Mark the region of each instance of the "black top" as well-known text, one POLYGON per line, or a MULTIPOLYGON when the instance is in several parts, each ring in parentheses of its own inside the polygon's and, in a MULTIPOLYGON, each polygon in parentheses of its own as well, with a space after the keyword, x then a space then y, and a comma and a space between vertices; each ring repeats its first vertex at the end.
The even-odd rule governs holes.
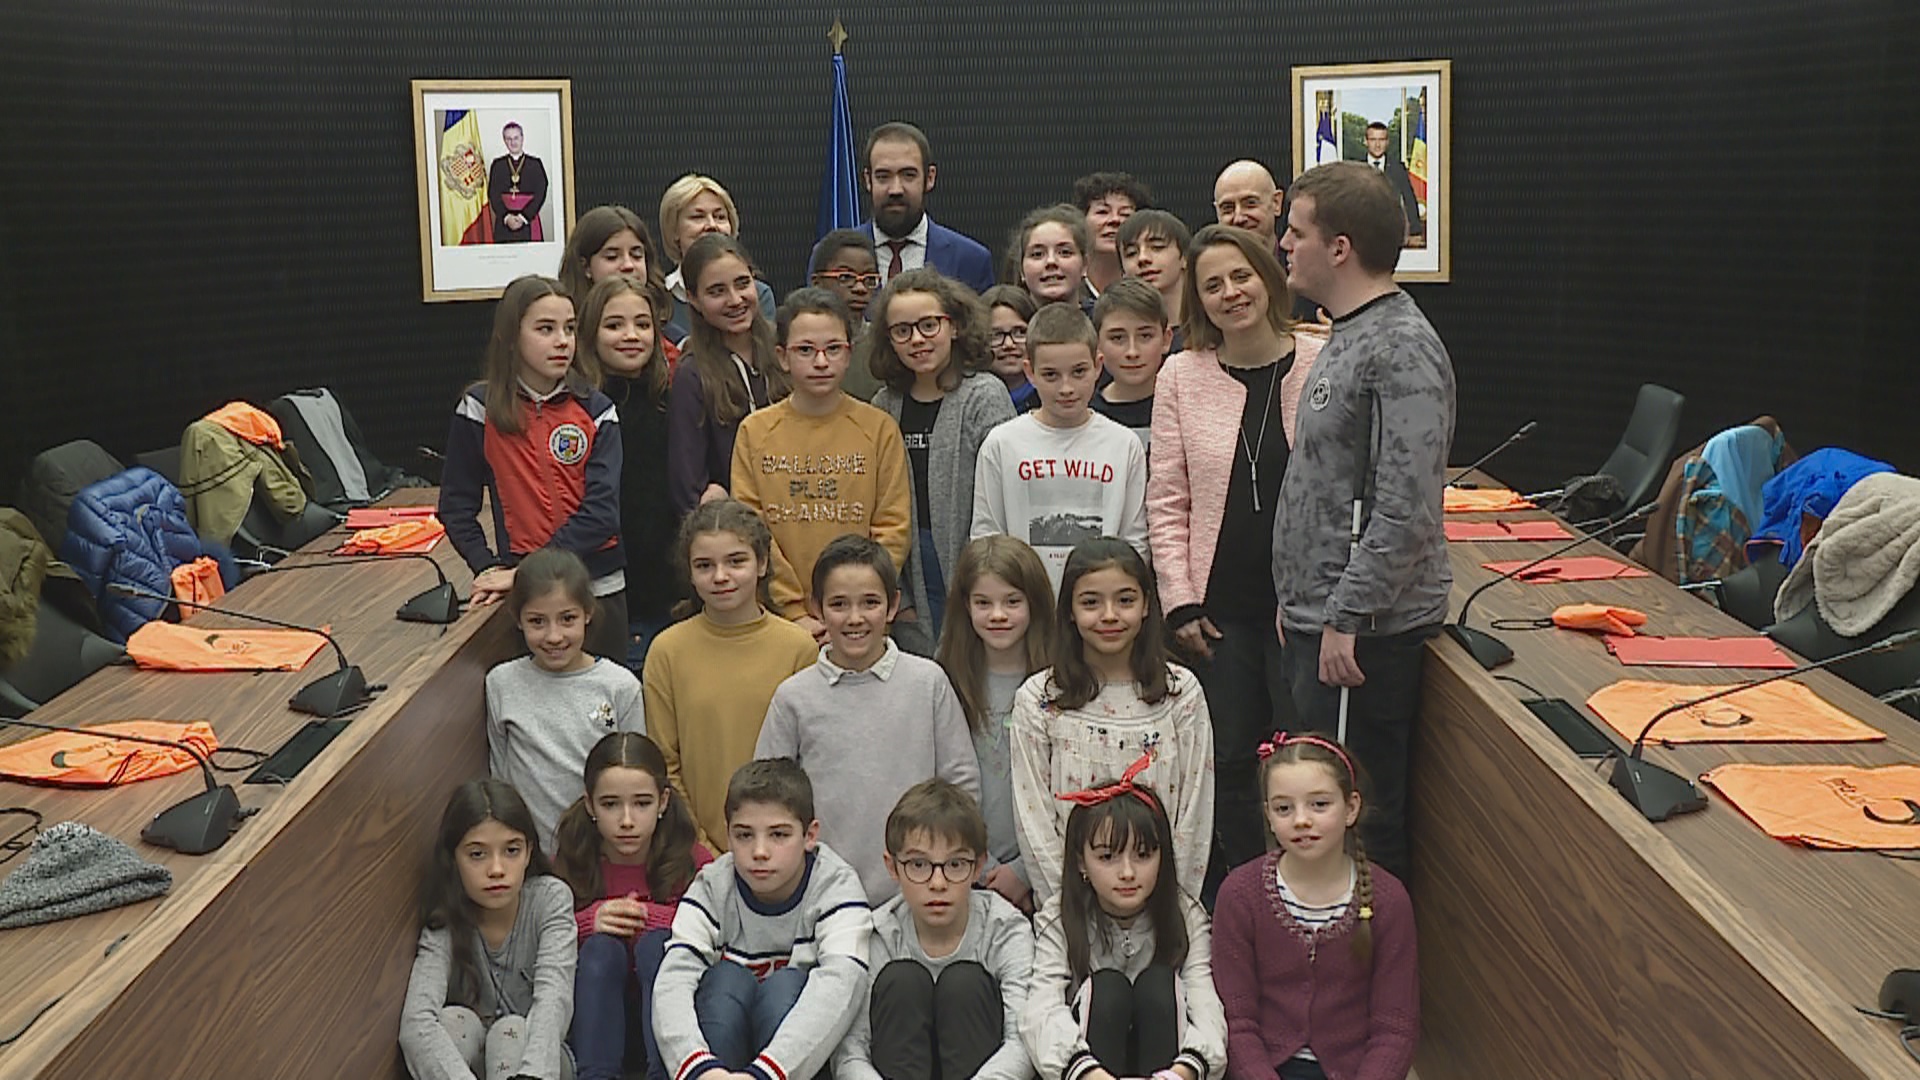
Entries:
POLYGON ((1153 394, 1133 402, 1111 402, 1101 393, 1097 393, 1090 403, 1094 411, 1128 428, 1141 438, 1143 447, 1147 446, 1151 428, 1154 399, 1153 394))
POLYGON ((1215 620, 1260 622, 1272 626, 1278 606, 1271 567, 1274 513, 1287 463, 1288 449, 1279 409, 1278 382, 1285 377, 1294 359, 1291 352, 1274 363, 1251 369, 1221 366, 1247 389, 1223 519, 1205 596, 1204 613, 1215 620), (1248 452, 1254 453, 1257 464, 1257 511, 1254 471, 1249 465, 1248 452))
POLYGON ((903 397, 900 420, 900 427, 912 470, 916 515, 916 527, 922 529, 929 528, 932 518, 929 499, 929 461, 932 433, 944 398, 928 402, 919 401, 909 394, 903 397))
POLYGON ((663 620, 684 591, 671 554, 679 520, 670 502, 667 466, 667 417, 664 393, 658 398, 649 397, 644 380, 608 374, 605 391, 617 407, 622 441, 620 496, 620 527, 626 555, 626 596, 629 615, 663 620))

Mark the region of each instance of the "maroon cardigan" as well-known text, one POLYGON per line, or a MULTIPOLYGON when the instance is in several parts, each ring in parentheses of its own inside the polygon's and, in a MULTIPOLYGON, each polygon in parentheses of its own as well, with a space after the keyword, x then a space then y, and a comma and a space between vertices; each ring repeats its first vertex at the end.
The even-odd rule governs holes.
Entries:
POLYGON ((1339 921, 1322 931, 1311 955, 1304 933, 1284 911, 1275 883, 1278 854, 1269 854, 1234 869, 1219 889, 1213 928, 1213 976, 1228 1022, 1228 1080, 1273 1080, 1279 1066, 1310 1042, 1329 1080, 1405 1080, 1411 1067, 1419 1027, 1419 994, 1414 917, 1405 888, 1391 874, 1373 864, 1372 963, 1364 967, 1353 956, 1350 939, 1358 913, 1352 905, 1339 921))

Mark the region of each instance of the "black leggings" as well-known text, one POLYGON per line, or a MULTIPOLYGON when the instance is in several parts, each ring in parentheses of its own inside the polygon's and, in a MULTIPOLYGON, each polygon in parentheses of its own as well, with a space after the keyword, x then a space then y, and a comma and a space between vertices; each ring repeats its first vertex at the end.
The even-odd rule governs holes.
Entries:
POLYGON ((913 960, 900 959, 886 964, 873 979, 870 1012, 872 1032, 870 1058, 875 1070, 888 1080, 970 1080, 1002 1045, 1005 1030, 1002 997, 993 976, 977 962, 959 961, 947 966, 936 980, 927 968, 913 960))
POLYGON ((1174 973, 1169 966, 1151 964, 1132 981, 1115 969, 1100 969, 1091 974, 1086 1022, 1088 1049, 1104 1068, 1115 1077, 1147 1077, 1157 1070, 1170 1068, 1179 1051, 1174 973))

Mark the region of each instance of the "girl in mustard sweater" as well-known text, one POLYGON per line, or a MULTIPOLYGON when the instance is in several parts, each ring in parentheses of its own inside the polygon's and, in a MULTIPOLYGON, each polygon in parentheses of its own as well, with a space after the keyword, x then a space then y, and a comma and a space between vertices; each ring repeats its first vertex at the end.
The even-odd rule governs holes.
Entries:
POLYGON ((642 680, 649 732, 664 754, 673 787, 684 795, 697 823, 699 841, 715 852, 726 851, 725 794, 732 772, 751 758, 774 690, 789 676, 813 665, 819 648, 805 630, 769 613, 767 591, 772 569, 772 537, 759 514, 731 497, 702 504, 689 515, 681 529, 679 553, 688 572, 695 614, 660 633, 649 650, 642 680))

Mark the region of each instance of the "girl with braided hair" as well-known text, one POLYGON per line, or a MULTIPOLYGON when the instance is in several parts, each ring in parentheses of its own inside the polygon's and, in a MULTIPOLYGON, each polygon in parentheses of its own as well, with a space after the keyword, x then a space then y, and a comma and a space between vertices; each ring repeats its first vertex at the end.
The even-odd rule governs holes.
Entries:
POLYGON ((1228 1018, 1229 1080, 1406 1080, 1413 1059, 1419 1024, 1419 996, 1414 919, 1405 888, 1391 873, 1368 861, 1356 826, 1362 813, 1361 778, 1351 754, 1340 744, 1319 736, 1278 734, 1259 747, 1259 783, 1271 850, 1232 871, 1219 890, 1214 923, 1214 981, 1228 1018))

